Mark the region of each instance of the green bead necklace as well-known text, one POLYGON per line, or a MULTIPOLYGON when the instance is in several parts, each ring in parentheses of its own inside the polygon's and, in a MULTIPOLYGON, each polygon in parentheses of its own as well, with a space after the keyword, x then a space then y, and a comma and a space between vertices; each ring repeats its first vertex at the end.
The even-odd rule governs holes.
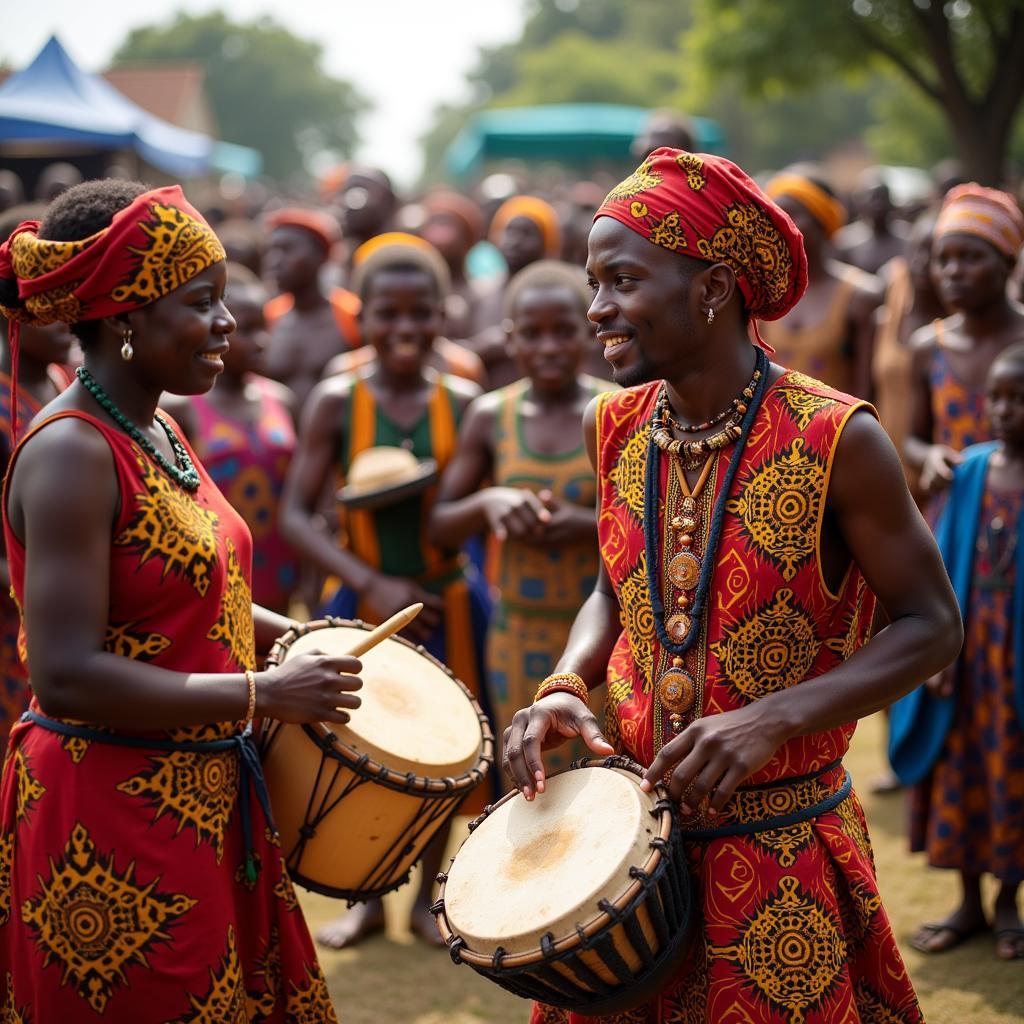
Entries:
POLYGON ((172 463, 159 451, 148 437, 120 411, 93 376, 83 366, 76 369, 77 378, 115 422, 183 489, 190 492, 196 491, 200 484, 200 476, 186 448, 174 431, 169 422, 157 413, 155 418, 165 432, 172 447, 177 465, 172 463))

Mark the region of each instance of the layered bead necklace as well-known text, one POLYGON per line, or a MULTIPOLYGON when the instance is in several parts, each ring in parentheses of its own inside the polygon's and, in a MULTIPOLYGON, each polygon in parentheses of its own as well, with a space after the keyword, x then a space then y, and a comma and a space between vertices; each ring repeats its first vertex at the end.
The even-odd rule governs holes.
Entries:
POLYGON ((685 670, 683 657, 691 648, 700 632, 701 621, 710 587, 725 506, 749 432, 764 394, 768 365, 767 355, 758 350, 752 379, 727 410, 702 424, 692 427, 676 424, 670 416, 667 391, 663 389, 652 416, 645 483, 644 526, 648 587, 657 636, 662 647, 672 656, 671 666, 658 678, 657 693, 675 733, 682 731, 685 714, 693 708, 698 690, 692 675, 685 670), (678 592, 672 612, 667 617, 662 598, 658 567, 662 562, 658 546, 658 503, 659 455, 663 451, 669 456, 683 496, 679 511, 669 522, 679 548, 666 562, 665 577, 678 592), (736 442, 718 497, 714 504, 703 558, 692 549, 700 524, 700 500, 721 448, 736 442), (672 438, 670 424, 690 433, 708 429, 725 420, 727 424, 719 431, 696 442, 672 438), (683 468, 701 468, 694 488, 689 487, 683 468))
POLYGON ((123 414, 106 393, 98 382, 85 367, 79 367, 76 371, 77 378, 115 422, 183 489, 194 493, 200 485, 200 477, 187 449, 168 422, 158 412, 155 417, 167 436, 173 450, 176 464, 171 463, 156 447, 146 434, 123 414))

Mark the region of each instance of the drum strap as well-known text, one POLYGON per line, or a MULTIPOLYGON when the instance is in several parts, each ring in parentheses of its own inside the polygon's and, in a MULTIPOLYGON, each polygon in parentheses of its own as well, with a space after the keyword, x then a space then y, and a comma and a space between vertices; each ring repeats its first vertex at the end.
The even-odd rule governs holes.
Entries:
POLYGON ((738 788, 722 813, 717 827, 700 827, 706 823, 695 817, 692 823, 685 818, 680 821, 685 841, 703 841, 732 836, 744 835, 793 826, 833 810, 849 796, 852 790, 852 778, 838 760, 814 773, 782 779, 770 783, 738 788))
POLYGON ((266 785, 258 752, 252 737, 251 724, 244 732, 222 739, 203 741, 178 741, 114 733, 83 725, 73 724, 51 718, 29 709, 21 717, 21 721, 28 722, 63 736, 128 748, 201 754, 211 754, 237 751, 239 758, 239 808, 244 837, 246 879, 252 884, 256 881, 259 871, 253 840, 251 793, 255 792, 269 827, 276 834, 266 785))

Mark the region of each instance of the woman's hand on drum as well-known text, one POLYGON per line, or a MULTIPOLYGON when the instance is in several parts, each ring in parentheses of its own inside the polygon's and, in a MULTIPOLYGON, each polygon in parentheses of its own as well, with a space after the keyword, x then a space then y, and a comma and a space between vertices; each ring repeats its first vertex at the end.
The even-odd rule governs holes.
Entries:
POLYGON ((346 709, 358 708, 362 700, 354 693, 364 685, 358 675, 362 667, 359 659, 345 655, 328 655, 317 650, 290 657, 283 664, 256 674, 256 716, 273 718, 288 723, 304 723, 323 722, 346 723, 351 717, 346 709))
POLYGON ((439 596, 427 592, 410 579, 375 573, 360 595, 382 622, 412 604, 423 603, 423 608, 417 617, 401 631, 416 643, 425 643, 440 623, 444 603, 439 596))
POLYGON ((684 814, 690 813, 709 797, 708 811, 713 816, 722 810, 736 788, 744 779, 767 763, 785 739, 775 734, 756 702, 747 706, 696 720, 665 745, 645 773, 641 788, 649 792, 671 770, 668 786, 671 799, 680 804, 684 814))
POLYGON ((545 786, 545 773, 540 751, 557 745, 567 739, 579 736, 596 755, 608 756, 614 754, 614 749, 603 736, 596 718, 585 702, 573 694, 556 691, 527 708, 517 711, 510 727, 504 732, 504 747, 503 768, 527 800, 532 800, 536 793, 543 793, 545 786))

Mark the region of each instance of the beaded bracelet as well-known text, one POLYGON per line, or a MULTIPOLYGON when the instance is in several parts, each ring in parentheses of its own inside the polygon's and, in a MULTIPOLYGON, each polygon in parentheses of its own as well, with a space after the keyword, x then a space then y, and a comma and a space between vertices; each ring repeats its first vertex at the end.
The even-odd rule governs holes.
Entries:
POLYGON ((243 731, 250 726, 255 716, 256 704, 256 681, 254 672, 246 669, 244 673, 248 689, 248 701, 246 715, 243 727, 243 731))
POLYGON ((575 673, 568 672, 550 675, 541 683, 534 697, 534 704, 547 695, 558 692, 569 692, 588 704, 589 690, 582 677, 575 673))

